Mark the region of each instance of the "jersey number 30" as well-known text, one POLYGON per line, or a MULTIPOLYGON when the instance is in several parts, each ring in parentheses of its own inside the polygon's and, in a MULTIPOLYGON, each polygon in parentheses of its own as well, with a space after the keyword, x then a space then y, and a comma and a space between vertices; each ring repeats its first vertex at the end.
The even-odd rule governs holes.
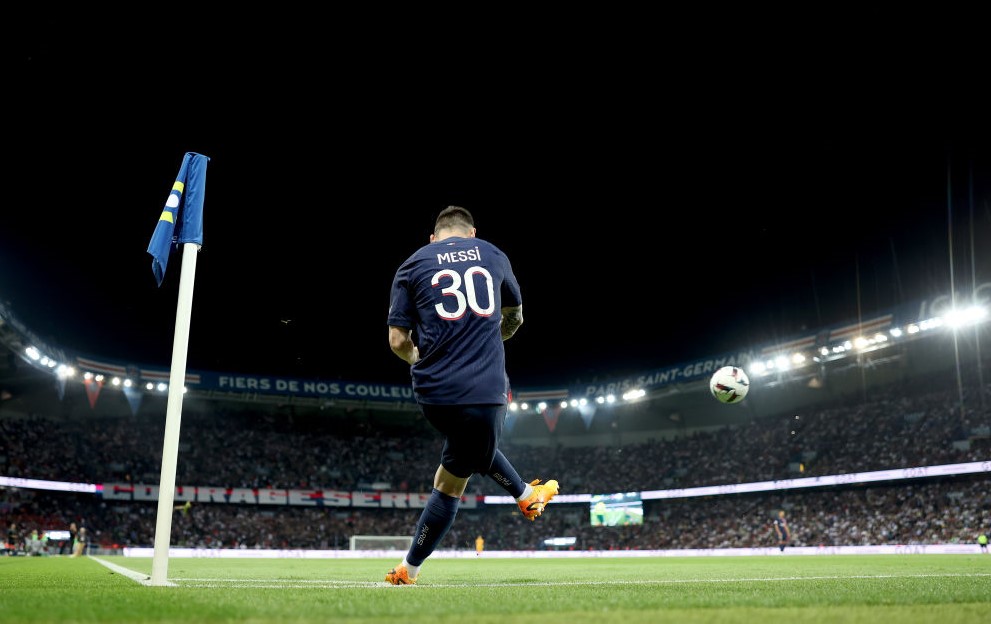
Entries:
POLYGON ((442 296, 454 298, 456 308, 452 311, 448 310, 444 302, 435 305, 435 309, 441 318, 449 320, 456 320, 461 318, 469 307, 473 313, 482 316, 491 316, 495 309, 495 303, 493 279, 488 270, 480 266, 473 266, 466 269, 463 275, 451 269, 444 269, 434 274, 431 284, 436 287, 441 285, 441 281, 449 279, 451 284, 442 288, 442 296), (478 304, 476 277, 482 277, 487 293, 488 306, 484 308, 478 304))

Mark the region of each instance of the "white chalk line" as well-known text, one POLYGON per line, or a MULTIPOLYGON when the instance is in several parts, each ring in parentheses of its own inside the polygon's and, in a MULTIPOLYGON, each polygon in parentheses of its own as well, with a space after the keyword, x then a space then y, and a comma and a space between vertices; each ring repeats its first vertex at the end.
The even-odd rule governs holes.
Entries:
MULTIPOLYGON (((716 579, 663 579, 531 582, 469 583, 426 583, 417 586, 431 588, 508 587, 548 587, 685 584, 696 583, 731 583, 866 580, 956 578, 972 578, 991 577, 991 573, 947 573, 943 574, 871 575, 796 576, 782 577, 759 577, 716 579)), ((384 581, 364 581, 321 579, 226 579, 192 578, 170 578, 166 586, 198 588, 268 588, 309 587, 319 589, 390 588, 391 584, 384 581)), ((111 570, 142 585, 151 586, 151 579, 148 574, 132 570, 93 556, 89 557, 111 570)), ((415 585, 408 585, 404 587, 418 587, 415 585)))

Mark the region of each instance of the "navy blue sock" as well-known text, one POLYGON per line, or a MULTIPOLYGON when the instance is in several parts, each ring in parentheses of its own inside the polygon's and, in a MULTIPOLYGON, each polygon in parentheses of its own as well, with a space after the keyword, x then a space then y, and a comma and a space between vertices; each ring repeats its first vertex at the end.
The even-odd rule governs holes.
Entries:
POLYGON ((515 499, 522 495, 526 488, 526 484, 519 475, 515 468, 500 450, 496 450, 492 464, 487 475, 495 481, 515 499))
POLYGON ((461 499, 449 496, 434 488, 417 522, 413 543, 406 556, 406 561, 411 565, 420 566, 432 553, 453 524, 458 511, 461 499))

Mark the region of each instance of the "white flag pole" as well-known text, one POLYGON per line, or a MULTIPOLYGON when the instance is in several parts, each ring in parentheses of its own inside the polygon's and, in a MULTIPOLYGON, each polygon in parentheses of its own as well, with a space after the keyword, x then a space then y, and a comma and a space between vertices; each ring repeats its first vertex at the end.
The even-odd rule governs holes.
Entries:
POLYGON ((168 582, 168 566, 177 464, 178 446, 180 434, 181 413, 185 384, 185 375, 197 253, 200 248, 199 244, 186 242, 183 247, 172 361, 170 377, 158 499, 158 509, 150 585, 155 586, 175 585, 168 582))

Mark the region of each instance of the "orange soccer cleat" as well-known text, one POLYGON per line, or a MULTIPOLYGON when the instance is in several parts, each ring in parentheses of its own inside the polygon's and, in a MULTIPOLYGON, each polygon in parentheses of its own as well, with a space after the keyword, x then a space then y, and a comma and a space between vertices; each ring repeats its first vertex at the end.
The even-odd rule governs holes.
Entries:
POLYGON ((543 513, 545 507, 559 491, 559 483, 555 480, 550 480, 542 485, 538 485, 541 479, 535 479, 529 484, 533 486, 533 491, 530 497, 524 500, 518 502, 519 507, 526 519, 533 521, 543 513))
POLYGON ((416 577, 410 579, 408 571, 404 564, 400 563, 388 572, 385 577, 386 581, 394 585, 411 585, 416 584, 416 577))

